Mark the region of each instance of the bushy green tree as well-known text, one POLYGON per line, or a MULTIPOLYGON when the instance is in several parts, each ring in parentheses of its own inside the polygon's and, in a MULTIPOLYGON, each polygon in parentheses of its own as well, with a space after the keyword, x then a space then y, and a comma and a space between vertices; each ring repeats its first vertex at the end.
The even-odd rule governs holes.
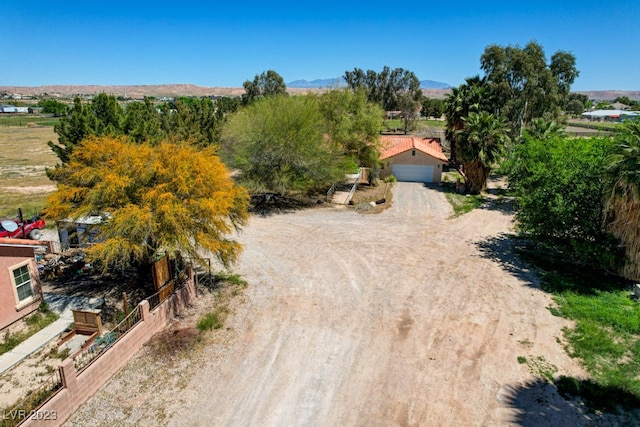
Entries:
POLYGON ((571 86, 579 74, 575 64, 575 58, 572 54, 562 51, 555 52, 548 64, 543 47, 535 41, 531 41, 524 47, 491 45, 486 47, 481 59, 481 68, 485 73, 486 80, 489 87, 495 111, 505 118, 512 130, 510 135, 515 141, 534 118, 544 117, 560 121, 571 86))
POLYGON ((221 129, 228 113, 235 111, 239 104, 237 99, 224 97, 212 100, 207 97, 197 98, 180 98, 171 103, 155 103, 153 99, 148 97, 142 102, 130 102, 123 111, 114 95, 98 94, 90 103, 83 103, 79 98, 75 99, 72 107, 68 109, 54 129, 58 136, 57 144, 49 141, 49 145, 63 163, 67 162, 75 147, 89 136, 112 136, 125 135, 135 142, 157 143, 162 140, 187 141, 196 146, 201 147, 219 144, 221 129))
POLYGON ((37 105, 42 108, 42 112, 46 114, 51 114, 57 117, 64 115, 67 110, 68 106, 65 104, 56 100, 50 99, 44 99, 39 101, 37 105))
POLYGON ((580 101, 576 99, 573 99, 566 104, 565 111, 568 113, 576 116, 581 114, 584 112, 585 108, 584 104, 580 101))
POLYGON ((605 137, 582 138, 578 141, 570 138, 555 136, 542 140, 525 135, 524 141, 516 146, 509 176, 509 185, 515 194, 517 202, 516 220, 520 231, 546 246, 553 253, 583 263, 610 269, 616 267, 621 259, 616 239, 603 229, 604 199, 608 188, 605 168, 607 160, 613 149, 613 139, 605 137))
POLYGON ((421 115, 428 118, 429 117, 440 118, 444 112, 444 100, 425 97, 423 97, 422 102, 422 106, 421 115))
POLYGON ((379 73, 372 70, 365 71, 356 67, 353 71, 346 71, 344 77, 349 88, 354 91, 364 90, 367 95, 369 101, 381 105, 385 111, 402 111, 406 132, 421 109, 422 93, 419 80, 413 72, 399 68, 391 69, 386 65, 379 73))
POLYGON ((125 117, 123 123, 123 132, 135 141, 139 143, 145 142, 156 143, 166 137, 166 133, 162 130, 160 113, 150 98, 146 97, 143 102, 133 102, 127 105, 125 112, 125 117))
POLYGON ((384 112, 378 105, 368 101, 364 91, 355 91, 346 90, 333 90, 323 93, 318 99, 320 111, 323 117, 324 130, 330 142, 340 150, 347 159, 353 159, 360 167, 376 167, 379 156, 379 137, 383 122, 384 112))
POLYGON ((256 75, 252 81, 246 80, 243 85, 245 92, 242 97, 242 104, 247 105, 263 97, 286 95, 286 85, 282 77, 275 70, 269 70, 257 75, 256 75))
POLYGON ((166 116, 163 122, 163 130, 167 138, 182 141, 188 141, 195 146, 202 147, 219 144, 222 127, 226 117, 224 111, 220 108, 218 108, 217 103, 206 97, 200 98, 180 98, 175 101, 171 111, 163 112, 166 116))
POLYGON ((331 183, 345 174, 340 168, 341 154, 325 137, 323 132, 324 122, 316 98, 311 96, 286 97, 281 95, 263 98, 250 104, 230 118, 223 131, 223 155, 228 163, 241 171, 241 181, 255 193, 277 193, 283 195, 296 191, 311 191, 331 183))
POLYGON ((75 98, 73 105, 67 112, 65 116, 54 126, 54 130, 58 135, 58 143, 48 141, 48 144, 61 161, 62 163, 66 163, 74 149, 83 140, 88 136, 96 133, 97 124, 96 123, 97 119, 82 102, 79 98, 75 98))

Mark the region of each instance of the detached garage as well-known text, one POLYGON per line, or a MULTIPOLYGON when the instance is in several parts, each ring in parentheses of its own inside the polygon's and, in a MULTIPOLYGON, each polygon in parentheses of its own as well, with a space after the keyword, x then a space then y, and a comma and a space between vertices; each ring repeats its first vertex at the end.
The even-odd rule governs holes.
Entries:
POLYGON ((380 173, 382 179, 392 174, 400 181, 434 183, 440 183, 443 166, 449 162, 443 153, 439 139, 404 136, 386 135, 381 137, 382 147, 383 147, 380 158, 384 165, 380 173))

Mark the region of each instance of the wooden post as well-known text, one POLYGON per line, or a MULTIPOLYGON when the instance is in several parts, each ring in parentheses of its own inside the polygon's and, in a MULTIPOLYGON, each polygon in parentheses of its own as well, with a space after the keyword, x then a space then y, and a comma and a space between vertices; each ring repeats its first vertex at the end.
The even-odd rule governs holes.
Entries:
POLYGON ((131 328, 130 327, 130 321, 129 316, 130 312, 127 297, 126 292, 123 292, 122 297, 123 295, 123 306, 125 314, 125 316, 127 319, 127 329, 131 328))

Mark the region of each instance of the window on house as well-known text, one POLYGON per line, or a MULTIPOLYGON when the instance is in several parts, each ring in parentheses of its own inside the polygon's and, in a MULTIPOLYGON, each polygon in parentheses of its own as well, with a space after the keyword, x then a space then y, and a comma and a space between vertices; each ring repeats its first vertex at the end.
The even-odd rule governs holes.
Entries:
POLYGON ((31 283, 31 278, 29 270, 28 265, 23 266, 18 268, 13 271, 14 280, 19 301, 19 303, 33 296, 33 291, 31 283))
POLYGON ((412 150, 412 156, 415 156, 416 155, 416 151, 414 150, 412 150))

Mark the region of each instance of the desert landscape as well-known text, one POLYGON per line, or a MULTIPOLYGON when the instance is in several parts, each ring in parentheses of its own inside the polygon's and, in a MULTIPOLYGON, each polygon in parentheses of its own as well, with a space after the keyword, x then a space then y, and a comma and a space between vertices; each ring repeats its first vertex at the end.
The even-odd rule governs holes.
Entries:
MULTIPOLYGON (((469 214, 455 218, 440 189, 417 183, 397 183, 393 189, 393 206, 377 215, 363 215, 342 207, 321 208, 271 216, 253 216, 247 228, 238 236, 246 248, 237 269, 250 284, 242 297, 236 300, 225 328, 203 346, 169 361, 159 361, 148 346, 70 419, 66 426, 153 425, 194 426, 298 425, 437 426, 534 425, 553 426, 640 422, 640 418, 632 419, 588 412, 581 404, 564 400, 544 375, 585 375, 577 361, 565 353, 562 330, 571 322, 551 315, 552 298, 540 289, 535 271, 512 255, 512 212, 509 201, 494 198, 469 214), (152 380, 148 373, 158 371, 158 381, 152 380)), ((178 319, 183 327, 194 320, 178 319)))

